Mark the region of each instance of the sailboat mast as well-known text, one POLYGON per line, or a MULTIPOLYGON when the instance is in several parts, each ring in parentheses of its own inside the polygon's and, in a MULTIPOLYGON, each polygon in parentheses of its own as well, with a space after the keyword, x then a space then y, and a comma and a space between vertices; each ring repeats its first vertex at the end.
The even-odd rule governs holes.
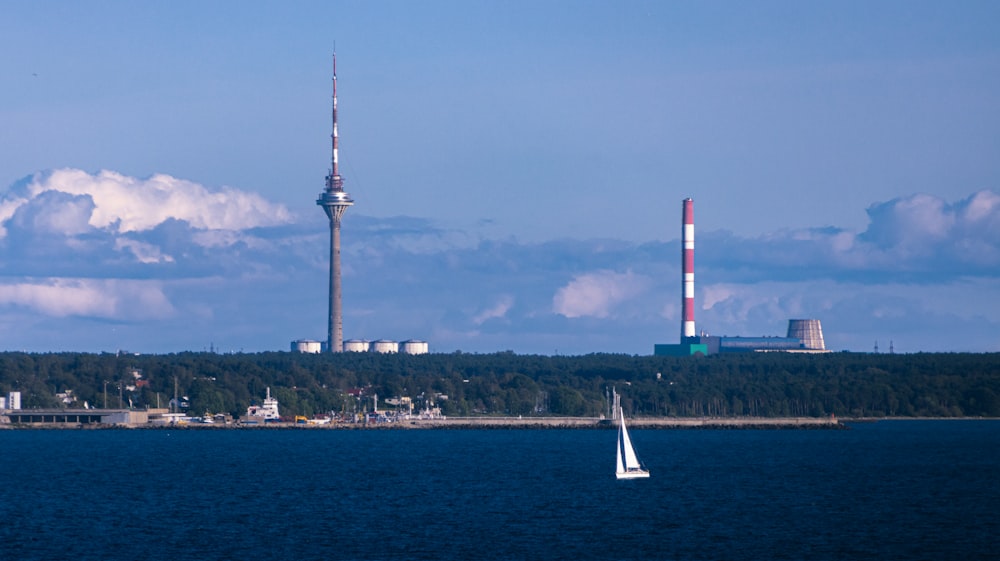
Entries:
POLYGON ((616 452, 616 473, 621 474, 625 472, 625 468, 623 463, 622 452, 622 448, 621 427, 619 427, 617 443, 616 452))

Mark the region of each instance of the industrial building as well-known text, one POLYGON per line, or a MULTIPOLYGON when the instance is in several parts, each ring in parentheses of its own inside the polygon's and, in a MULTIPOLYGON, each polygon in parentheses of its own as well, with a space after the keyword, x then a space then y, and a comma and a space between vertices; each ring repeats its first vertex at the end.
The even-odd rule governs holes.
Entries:
MULTIPOLYGON (((654 355, 678 355, 672 347, 689 347, 704 354, 751 352, 826 352, 820 320, 814 319, 789 319, 787 336, 766 336, 758 337, 701 335, 683 339, 682 345, 656 345, 654 355)), ((695 352, 682 352, 679 354, 698 354, 695 352)))
POLYGON ((6 397, 0 397, 0 425, 60 427, 105 426, 133 426, 146 424, 156 412, 165 412, 165 410, 103 409, 81 408, 40 408, 22 409, 21 391, 10 391, 6 397))
POLYGON ((85 426, 109 425, 126 426, 144 425, 150 422, 150 412, 146 410, 106 409, 8 409, 0 411, 0 425, 43 426, 66 426, 70 427, 85 426))
POLYGON ((683 201, 682 212, 681 258, 682 272, 681 284, 682 302, 681 336, 678 344, 655 344, 653 354, 657 356, 681 356, 708 355, 722 353, 759 352, 826 352, 820 319, 790 319, 786 336, 762 337, 720 336, 711 336, 704 333, 696 334, 694 314, 694 234, 693 201, 690 197, 683 201))
POLYGON ((6 397, 0 396, 0 410, 21 410, 21 392, 17 391, 10 391, 6 397))

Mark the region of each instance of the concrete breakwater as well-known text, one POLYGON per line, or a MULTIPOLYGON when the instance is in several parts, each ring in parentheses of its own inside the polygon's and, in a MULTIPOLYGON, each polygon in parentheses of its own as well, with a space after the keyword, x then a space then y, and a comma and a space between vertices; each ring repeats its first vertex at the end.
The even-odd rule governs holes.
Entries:
MULTIPOLYGON (((617 420, 586 417, 541 417, 525 418, 503 417, 451 417, 444 419, 413 419, 390 424, 386 428, 447 429, 612 429, 617 427, 617 420)), ((847 427, 835 418, 787 417, 779 418, 685 418, 641 417, 627 420, 630 427, 641 429, 840 429, 847 427)))
MULTIPOLYGON (((265 426, 246 427, 250 430, 297 428, 312 430, 508 430, 580 429, 591 430, 618 429, 618 420, 589 417, 448 417, 429 419, 406 419, 375 423, 337 423, 325 425, 308 425, 285 423, 269 423, 265 426)), ((786 417, 779 418, 681 418, 645 417, 628 419, 629 427, 637 429, 846 429, 846 425, 833 418, 786 417)), ((194 428, 200 428, 206 425, 185 425, 194 428)), ((217 427, 241 427, 237 424, 217 427)))

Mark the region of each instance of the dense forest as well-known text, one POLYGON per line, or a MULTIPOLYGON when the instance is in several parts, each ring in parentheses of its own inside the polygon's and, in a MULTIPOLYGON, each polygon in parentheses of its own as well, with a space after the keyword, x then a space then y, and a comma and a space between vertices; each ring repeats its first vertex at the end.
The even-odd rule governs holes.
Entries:
POLYGON ((841 353, 817 354, 752 353, 693 357, 665 357, 598 354, 579 356, 535 356, 510 353, 401 355, 397 354, 348 353, 315 355, 285 352, 246 354, 187 353, 159 355, 60 353, 43 354, 0 352, 0 395, 20 390, 23 408, 78 407, 165 407, 176 391, 191 414, 216 413, 244 414, 248 405, 262 401, 267 387, 279 401, 283 416, 369 410, 376 395, 381 409, 386 398, 411 397, 418 408, 434 404, 446 415, 598 416, 607 412, 611 388, 621 395, 627 414, 643 416, 870 416, 1000 416, 1000 354, 875 354, 841 353))

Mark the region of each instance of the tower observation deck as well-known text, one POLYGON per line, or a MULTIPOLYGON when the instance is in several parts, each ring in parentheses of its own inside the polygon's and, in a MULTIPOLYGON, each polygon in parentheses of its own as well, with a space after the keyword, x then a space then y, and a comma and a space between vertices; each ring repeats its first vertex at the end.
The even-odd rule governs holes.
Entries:
POLYGON ((343 344, 342 309, 341 300, 340 239, 341 220, 348 207, 352 206, 354 202, 350 195, 343 190, 343 179, 339 173, 338 148, 336 56, 334 52, 333 59, 332 145, 332 161, 330 171, 326 178, 326 185, 316 202, 324 210, 330 221, 330 247, 329 312, 327 346, 328 352, 341 352, 343 344))

